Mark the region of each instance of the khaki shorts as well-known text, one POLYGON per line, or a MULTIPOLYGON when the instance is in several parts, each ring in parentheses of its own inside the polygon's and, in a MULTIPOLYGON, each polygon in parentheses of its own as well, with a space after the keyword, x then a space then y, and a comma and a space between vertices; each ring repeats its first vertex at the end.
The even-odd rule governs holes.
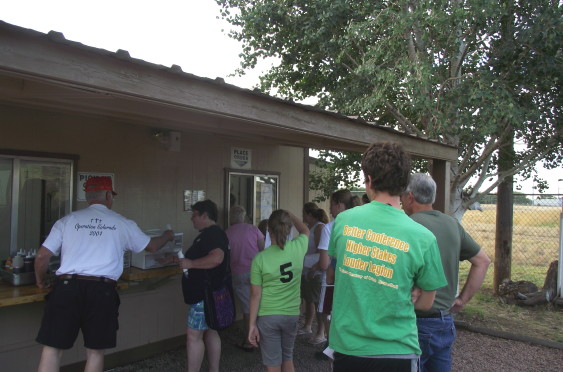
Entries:
POLYGON ((293 351, 296 334, 297 334, 299 315, 267 315, 257 317, 257 325, 260 335, 260 348, 262 356, 263 364, 269 367, 281 366, 282 362, 293 360, 293 351))

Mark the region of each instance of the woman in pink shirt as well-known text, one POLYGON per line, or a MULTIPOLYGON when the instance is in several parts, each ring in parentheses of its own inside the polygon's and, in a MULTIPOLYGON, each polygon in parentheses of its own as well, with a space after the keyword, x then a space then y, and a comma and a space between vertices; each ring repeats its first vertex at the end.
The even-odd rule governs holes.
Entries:
MULTIPOLYGON (((245 223, 246 215, 245 209, 241 206, 236 205, 230 208, 230 225, 226 232, 229 241, 230 251, 232 279, 234 291, 241 303, 244 315, 245 335, 248 335, 249 315, 250 279, 250 269, 252 260, 256 254, 264 249, 264 236, 260 230, 255 226, 251 224, 245 223)), ((244 336, 244 340, 240 347, 247 351, 251 351, 255 348, 248 343, 248 339, 244 336)))

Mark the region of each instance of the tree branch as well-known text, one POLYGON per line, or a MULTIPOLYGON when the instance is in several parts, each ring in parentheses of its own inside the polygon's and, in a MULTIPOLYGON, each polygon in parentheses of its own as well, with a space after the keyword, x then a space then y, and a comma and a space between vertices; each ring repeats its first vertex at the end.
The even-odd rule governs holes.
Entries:
MULTIPOLYGON (((543 159, 546 154, 553 150, 551 148, 559 143, 557 139, 554 137, 549 139, 548 144, 540 150, 536 148, 532 150, 524 157, 521 160, 517 165, 508 170, 498 173, 493 173, 481 175, 479 178, 483 180, 489 178, 497 178, 497 180, 484 190, 478 192, 472 192, 471 197, 468 199, 463 201, 463 205, 466 207, 481 199, 481 197, 489 193, 497 187, 506 177, 514 175, 531 166, 538 162, 539 160, 543 159)), ((478 190, 477 183, 473 190, 478 190)))
POLYGON ((415 134, 420 136, 424 136, 424 133, 415 126, 409 119, 404 116, 393 106, 389 102, 384 102, 385 106, 397 120, 401 126, 407 134, 415 134))
POLYGON ((497 138, 493 137, 489 139, 489 140, 483 149, 482 153, 475 161, 470 164, 468 162, 464 165, 469 166, 465 169, 460 169, 460 182, 464 182, 472 176, 474 172, 476 172, 487 160, 492 154, 500 145, 500 143, 497 138))
MULTIPOLYGON (((346 51, 344 51, 344 53, 349 60, 357 67, 362 66, 346 51)), ((346 67, 347 65, 343 63, 346 67)), ((352 69, 351 71, 353 71, 352 69)))

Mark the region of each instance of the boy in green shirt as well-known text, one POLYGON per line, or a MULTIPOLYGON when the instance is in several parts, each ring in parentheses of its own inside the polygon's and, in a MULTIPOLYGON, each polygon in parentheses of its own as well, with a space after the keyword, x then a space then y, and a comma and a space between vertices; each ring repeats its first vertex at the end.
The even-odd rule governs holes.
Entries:
POLYGON ((334 351, 334 371, 375 371, 379 370, 416 371, 421 352, 418 343, 415 309, 430 309, 434 300, 435 290, 446 285, 436 239, 430 231, 412 220, 401 210, 400 196, 407 186, 410 169, 410 160, 399 144, 391 143, 374 143, 365 152, 362 159, 362 170, 365 177, 366 191, 371 202, 340 213, 334 223, 329 245, 329 254, 337 260, 334 297, 330 335, 330 346, 334 351), (414 304, 411 298, 411 290, 415 286, 423 290, 414 304))

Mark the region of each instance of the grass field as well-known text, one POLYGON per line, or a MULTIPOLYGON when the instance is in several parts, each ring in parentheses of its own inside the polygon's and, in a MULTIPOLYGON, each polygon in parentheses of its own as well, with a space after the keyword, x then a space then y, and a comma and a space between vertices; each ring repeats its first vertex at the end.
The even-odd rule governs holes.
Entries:
MULTIPOLYGON (((543 279, 536 283, 538 272, 544 276, 550 263, 559 257, 559 227, 561 211, 560 207, 520 206, 514 205, 512 260, 512 266, 513 280, 529 280, 540 286, 543 285, 543 279)), ((483 211, 467 211, 463 217, 462 224, 468 233, 477 241, 494 262, 496 209, 496 205, 482 205, 483 211)))
MULTIPOLYGON (((557 207, 525 206, 514 206, 513 246, 511 276, 512 281, 525 280, 532 282, 541 290, 550 263, 559 258, 559 232, 561 209, 557 207)), ((479 326, 560 342, 563 342, 563 311, 547 304, 533 307, 522 307, 503 303, 493 295, 493 264, 491 264, 482 288, 459 315, 457 319, 464 320, 479 326)), ((494 262, 496 207, 493 205, 483 205, 483 211, 469 211, 463 216, 462 225, 482 247, 494 262)), ((468 262, 462 262, 460 266, 460 288, 463 287, 470 266, 468 262)))

